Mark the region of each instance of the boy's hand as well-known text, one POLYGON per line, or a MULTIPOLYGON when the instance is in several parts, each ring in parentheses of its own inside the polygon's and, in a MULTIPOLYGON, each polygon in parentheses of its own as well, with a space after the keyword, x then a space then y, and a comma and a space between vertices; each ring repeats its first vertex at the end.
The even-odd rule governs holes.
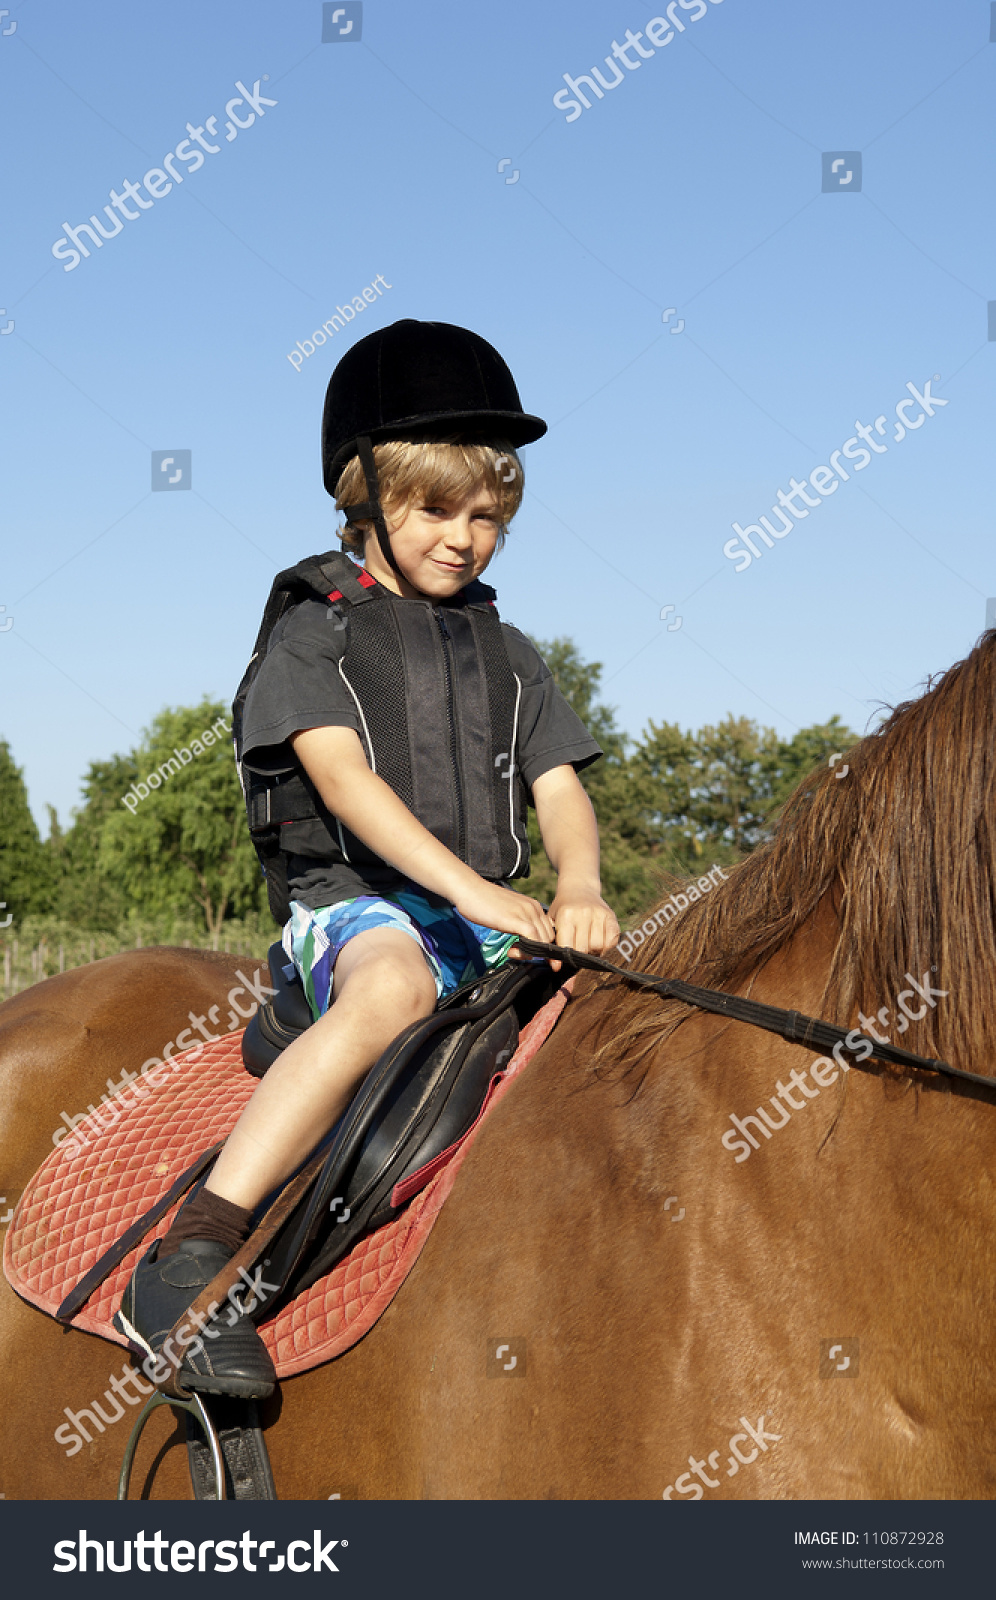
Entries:
MULTIPOLYGON (((555 943, 555 924, 535 899, 478 878, 452 900, 456 910, 473 922, 507 933, 515 933, 543 943, 555 943)), ((518 955, 516 947, 512 947, 509 958, 522 960, 531 959, 518 955)), ((550 961, 552 970, 560 971, 560 961, 550 961)))
POLYGON ((501 932, 519 934, 525 937, 547 943, 554 942, 554 923, 535 899, 477 878, 462 890, 453 902, 456 910, 471 921, 501 932))
POLYGON ((616 916, 604 900, 594 891, 560 886, 548 914, 556 929, 556 943, 583 953, 603 954, 617 944, 620 934, 620 929, 616 916))

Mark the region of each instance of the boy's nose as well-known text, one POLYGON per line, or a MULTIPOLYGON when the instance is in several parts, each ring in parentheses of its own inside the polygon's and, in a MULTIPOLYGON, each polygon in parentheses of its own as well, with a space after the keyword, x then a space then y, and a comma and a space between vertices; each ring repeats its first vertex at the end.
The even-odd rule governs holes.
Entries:
POLYGON ((462 521, 455 520, 444 529, 443 540, 448 548, 468 553, 473 547, 473 543, 469 518, 462 521))

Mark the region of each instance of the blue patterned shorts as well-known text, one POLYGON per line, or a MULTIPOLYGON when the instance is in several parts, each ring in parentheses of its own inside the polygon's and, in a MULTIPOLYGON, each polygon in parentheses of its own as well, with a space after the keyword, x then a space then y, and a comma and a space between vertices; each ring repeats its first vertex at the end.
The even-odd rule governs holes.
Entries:
POLYGON ((504 962, 517 937, 469 921, 445 901, 412 885, 385 896, 363 895, 313 910, 296 901, 291 901, 291 918, 283 930, 282 946, 301 977, 313 1016, 317 1019, 327 1012, 331 999, 335 961, 345 944, 356 935, 379 927, 394 927, 411 937, 422 949, 434 977, 439 999, 504 962))

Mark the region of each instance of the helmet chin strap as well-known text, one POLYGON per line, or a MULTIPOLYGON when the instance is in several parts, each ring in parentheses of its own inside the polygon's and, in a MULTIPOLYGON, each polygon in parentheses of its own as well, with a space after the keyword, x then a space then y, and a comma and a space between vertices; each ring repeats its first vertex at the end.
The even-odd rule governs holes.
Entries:
POLYGON ((364 472, 368 497, 367 501, 343 509, 348 521, 372 520, 377 534, 379 545, 385 559, 399 579, 404 576, 396 560, 391 544, 379 497, 379 487, 371 439, 367 436, 361 436, 356 439, 357 454, 364 472))

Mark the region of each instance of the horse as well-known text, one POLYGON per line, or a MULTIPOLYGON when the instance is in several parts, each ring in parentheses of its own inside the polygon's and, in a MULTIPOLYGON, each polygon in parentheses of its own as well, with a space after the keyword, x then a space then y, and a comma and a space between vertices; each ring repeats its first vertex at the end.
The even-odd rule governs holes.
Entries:
MULTIPOLYGON (((989 1438, 996 1421, 996 1379, 986 1358, 994 1268, 996 1090, 840 1052, 834 1057, 636 989, 620 977, 581 975, 553 1034, 484 1122, 424 1250, 391 1306, 362 1340, 334 1362, 286 1381, 260 1409, 280 1498, 901 1499, 991 1498, 996 1488, 989 1438)), ((996 1022, 996 777, 991 736, 996 677, 996 631, 833 764, 802 779, 767 842, 675 916, 673 901, 643 928, 640 969, 809 1013, 989 1077, 996 1022)), ((0 1361, 7 1378, 3 1488, 9 1498, 112 1498, 126 1429, 108 1429, 70 1461, 52 1440, 53 1424, 103 1389, 120 1352, 21 1306, 0 1323, 0 1361)), ((179 1431, 159 1411, 139 1448, 134 1494, 187 1498, 179 1431)), ((106 1060, 132 1060, 143 1026, 121 998, 130 1044, 109 1033, 106 1060)))

